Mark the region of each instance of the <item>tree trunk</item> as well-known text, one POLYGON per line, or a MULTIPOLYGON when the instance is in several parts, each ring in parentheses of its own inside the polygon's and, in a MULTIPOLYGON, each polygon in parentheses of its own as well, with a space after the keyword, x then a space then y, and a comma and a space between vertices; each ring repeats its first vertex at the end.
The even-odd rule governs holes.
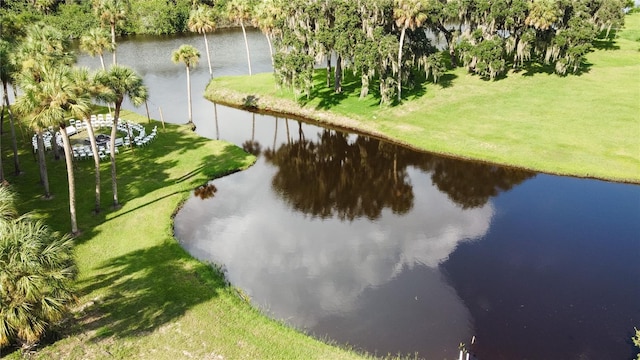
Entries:
POLYGON ((206 52, 207 56, 208 65, 210 76, 210 78, 213 78, 212 68, 210 54, 208 43, 206 35, 206 32, 203 32, 204 39, 206 52))
POLYGON ((289 146, 291 143, 290 131, 289 129, 288 118, 285 118, 285 125, 286 129, 287 143, 289 146))
POLYGON ((95 169, 95 206, 94 210, 96 214, 100 212, 101 195, 100 188, 101 179, 100 176, 100 169, 99 156, 94 131, 90 119, 87 119, 87 131, 89 138, 94 159, 95 169))
POLYGON ((270 53, 270 57, 272 66, 273 69, 274 65, 274 61, 273 48, 270 35, 266 34, 265 35, 265 36, 267 39, 268 44, 270 53))
POLYGON ((335 72, 334 89, 335 93, 341 93, 342 91, 342 62, 341 55, 338 55, 336 61, 335 72))
POLYGON ((40 175, 42 184, 44 188, 44 196, 47 200, 51 198, 46 164, 45 151, 44 146, 43 133, 42 129, 38 129, 37 134, 37 140, 38 150, 37 148, 39 167, 40 175))
POLYGON ((331 85, 331 55, 327 55, 326 71, 327 71, 326 77, 327 85, 328 89, 331 85))
POLYGON ((219 133, 218 118, 217 109, 217 105, 214 101, 213 106, 214 104, 214 115, 216 131, 216 140, 219 140, 220 138, 219 133))
POLYGON ((252 69, 251 65, 250 54, 247 37, 245 28, 243 22, 240 23, 242 29, 245 43, 247 57, 248 63, 249 74, 251 77, 252 73, 252 69))
POLYGON ((3 85, 4 92, 3 97, 4 95, 4 103, 6 104, 7 110, 9 117, 12 142, 13 154, 14 161, 15 175, 21 174, 18 153, 17 141, 15 129, 15 123, 12 111, 11 110, 8 97, 8 90, 5 82, 3 85))
POLYGON ((116 53, 116 42, 115 27, 115 23, 111 23, 111 33, 112 43, 113 59, 113 63, 114 65, 117 64, 116 53))
POLYGON ((398 54, 398 70, 397 89, 398 87, 397 97, 398 101, 401 101, 402 79, 402 52, 406 31, 406 27, 403 27, 400 38, 398 54))
POLYGON ((447 42, 447 47, 449 52, 451 65, 454 68, 458 67, 457 66, 457 60, 455 56, 455 44, 453 40, 453 32, 449 30, 445 27, 443 25, 439 25, 438 27, 440 31, 444 34, 446 42, 447 42))
POLYGON ((275 120, 275 129, 274 133, 273 148, 274 154, 276 150, 276 144, 278 128, 278 118, 276 115, 275 120))
MULTIPOLYGON (((116 168, 115 151, 112 150, 110 153, 111 167, 112 186, 113 198, 113 206, 115 210, 121 207, 118 201, 117 183, 116 172, 116 168)), ((113 149, 115 148, 115 140, 117 133, 117 127, 120 111, 122 101, 115 103, 115 108, 114 112, 113 123, 111 131, 110 148, 113 149)))
POLYGON ((60 160, 60 153, 59 144, 58 146, 56 135, 54 135, 58 132, 55 128, 51 131, 53 132, 52 139, 52 151, 54 155, 54 159, 56 160, 60 160))
POLYGON ((187 76, 187 84, 188 104, 188 124, 193 124, 192 117, 192 108, 191 91, 190 70, 189 66, 187 64, 186 68, 187 76))
POLYGON ((368 94, 369 90, 369 74, 364 72, 363 72, 361 76, 361 88, 360 99, 364 99, 368 94))
POLYGON ((101 66, 104 71, 105 69, 106 71, 105 65, 103 53, 100 53, 99 58, 100 56, 101 66))
POLYGON ((72 151, 66 129, 66 125, 62 122, 60 129, 62 137, 65 155, 66 166, 68 178, 69 200, 69 206, 71 222, 71 231, 72 235, 78 235, 78 228, 76 214, 75 182, 74 178, 73 163, 73 158, 72 151))

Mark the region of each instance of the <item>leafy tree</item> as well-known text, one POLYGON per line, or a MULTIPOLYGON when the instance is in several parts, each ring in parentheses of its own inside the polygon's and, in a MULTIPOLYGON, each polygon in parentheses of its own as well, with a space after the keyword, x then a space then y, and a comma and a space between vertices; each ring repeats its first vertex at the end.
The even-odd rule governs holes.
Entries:
POLYGON ((190 69, 197 65, 200 57, 199 51, 194 47, 190 45, 181 45, 177 50, 172 51, 172 61, 177 64, 177 63, 181 62, 185 64, 187 76, 187 83, 188 105, 188 123, 193 126, 192 113, 191 88, 190 69))
POLYGON ((113 197, 113 208, 120 208, 118 200, 116 171, 115 146, 115 141, 117 134, 117 129, 122 103, 127 96, 133 105, 138 106, 145 102, 148 98, 148 91, 141 78, 135 71, 128 67, 117 65, 113 65, 107 70, 98 71, 95 77, 96 84, 102 86, 102 90, 96 98, 114 103, 115 107, 111 132, 110 147, 111 172, 113 197))
POLYGON ((58 4, 54 10, 55 11, 41 18, 43 22, 58 29, 66 36, 71 38, 78 39, 88 30, 99 26, 99 22, 97 17, 94 14, 91 7, 91 2, 88 1, 80 3, 74 3, 68 2, 58 4))
POLYGON ((187 25, 192 2, 188 0, 175 0, 171 1, 161 0, 132 1, 130 12, 127 17, 127 21, 125 31, 131 33, 157 34, 155 35, 179 33, 187 31, 187 25))
POLYGON ((0 348, 13 344, 20 344, 24 348, 31 348, 55 325, 69 312, 69 308, 75 301, 73 290, 73 282, 77 273, 73 256, 73 244, 70 237, 60 235, 49 230, 41 221, 32 219, 28 216, 17 216, 14 197, 6 187, 0 187, 0 300, 0 348))
POLYGON ((214 31, 216 27, 215 16, 212 8, 204 5, 200 5, 195 9, 191 11, 188 22, 188 27, 190 31, 203 34, 207 58, 210 77, 213 77, 210 54, 206 33, 214 31))

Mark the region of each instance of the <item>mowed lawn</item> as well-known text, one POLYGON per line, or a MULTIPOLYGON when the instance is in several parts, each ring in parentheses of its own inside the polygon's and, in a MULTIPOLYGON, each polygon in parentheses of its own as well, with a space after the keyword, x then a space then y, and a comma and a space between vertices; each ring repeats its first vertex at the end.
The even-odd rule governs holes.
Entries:
POLYGON ((557 76, 548 68, 536 66, 517 72, 512 71, 498 81, 486 81, 459 68, 446 74, 438 84, 427 83, 422 88, 405 90, 406 97, 399 106, 380 107, 375 96, 359 99, 360 87, 354 79, 346 78, 344 94, 335 94, 324 85, 325 71, 319 69, 311 99, 296 101, 292 92, 275 86, 273 74, 261 74, 250 77, 229 77, 213 79, 206 91, 211 100, 238 106, 248 94, 257 98, 256 105, 262 109, 307 117, 320 121, 363 131, 427 151, 524 168, 541 172, 640 183, 640 13, 627 16, 625 28, 613 42, 599 40, 594 51, 588 55, 588 62, 577 75, 557 76))
MULTIPOLYGON (((37 351, 28 355, 30 359, 271 359, 363 359, 355 353, 318 341, 268 318, 248 304, 245 296, 227 283, 222 275, 209 264, 202 263, 185 252, 173 236, 172 216, 191 191, 209 180, 251 166, 256 159, 233 144, 201 138, 185 126, 167 125, 165 130, 158 121, 148 125, 147 118, 125 111, 122 117, 146 125, 148 133, 155 124, 159 127, 158 138, 144 148, 122 149, 117 158, 119 199, 122 209, 113 210, 109 161, 101 163, 102 212, 93 215, 95 180, 92 159, 75 162, 78 222, 83 234, 76 238, 75 253, 79 270, 77 285, 78 303, 72 318, 61 325, 56 339, 48 339, 37 351)), ((53 200, 43 200, 36 160, 31 151, 31 131, 21 126, 20 144, 23 175, 13 176, 9 131, 5 131, 2 139, 4 167, 7 179, 18 194, 20 212, 30 211, 60 233, 70 231, 70 223, 67 184, 64 160, 54 160, 50 152, 47 157, 53 200)), ((0 354, 10 359, 22 358, 19 350, 9 354, 5 348, 0 354)))

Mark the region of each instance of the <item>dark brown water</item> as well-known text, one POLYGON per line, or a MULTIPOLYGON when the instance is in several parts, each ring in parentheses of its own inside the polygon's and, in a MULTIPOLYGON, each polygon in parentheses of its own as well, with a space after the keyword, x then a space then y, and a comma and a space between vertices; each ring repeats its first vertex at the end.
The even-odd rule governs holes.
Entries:
POLYGON ((640 268, 636 265, 640 249, 640 190, 638 186, 551 176, 451 159, 415 152, 363 136, 350 135, 292 121, 257 115, 253 132, 248 126, 252 115, 221 107, 223 129, 233 123, 244 123, 246 141, 235 141, 260 157, 256 165, 247 171, 214 181, 217 191, 211 199, 191 198, 176 218, 175 233, 185 248, 196 257, 223 265, 230 281, 248 294, 254 303, 272 316, 311 333, 380 354, 415 353, 430 359, 455 359, 459 343, 478 339, 472 349, 479 359, 630 359, 634 350, 629 339, 640 318, 640 268))
MULTIPOLYGON (((630 339, 635 327, 640 327, 640 186, 551 176, 449 159, 412 151, 363 136, 345 134, 294 121, 253 114, 218 106, 217 127, 212 104, 194 95, 194 119, 201 135, 228 140, 259 156, 256 164, 246 171, 213 181, 216 189, 200 189, 176 217, 175 229, 178 239, 189 252, 200 259, 222 265, 231 283, 244 291, 267 314, 313 334, 377 354, 415 354, 430 359, 457 359, 459 342, 465 342, 478 359, 632 359, 635 351, 630 339), (473 335, 478 341, 470 347, 473 335)), ((186 118, 185 69, 170 62, 170 52, 184 42, 204 48, 201 37, 164 38, 136 38, 120 45, 120 61, 140 70, 151 89, 150 111, 156 119, 161 106, 166 121, 183 123, 186 118)), ((228 32, 211 37, 215 76, 247 72, 241 33, 228 32)), ((266 43, 258 32, 250 34, 254 71, 269 71, 266 43)), ((208 78, 205 56, 194 76, 194 93, 201 93, 208 78)), ((80 63, 97 65, 99 60, 82 57, 80 63)))

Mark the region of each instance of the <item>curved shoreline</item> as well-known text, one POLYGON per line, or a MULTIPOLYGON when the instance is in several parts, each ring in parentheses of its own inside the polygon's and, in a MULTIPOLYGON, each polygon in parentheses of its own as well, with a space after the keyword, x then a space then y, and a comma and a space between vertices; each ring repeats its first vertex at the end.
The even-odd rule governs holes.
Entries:
POLYGON ((338 129, 370 136, 419 151, 428 152, 442 156, 479 162, 498 166, 515 168, 549 175, 564 176, 620 183, 640 184, 640 172, 636 178, 622 178, 567 171, 560 169, 555 170, 529 164, 517 163, 511 163, 507 161, 497 161, 467 154, 462 151, 457 153, 453 152, 439 151, 435 149, 423 147, 380 131, 358 120, 326 111, 312 109, 302 107, 295 102, 282 99, 263 94, 253 102, 251 108, 245 105, 245 99, 249 96, 255 96, 255 94, 247 94, 224 87, 207 86, 204 97, 211 101, 225 106, 272 115, 281 115, 306 121, 314 122, 338 129))

